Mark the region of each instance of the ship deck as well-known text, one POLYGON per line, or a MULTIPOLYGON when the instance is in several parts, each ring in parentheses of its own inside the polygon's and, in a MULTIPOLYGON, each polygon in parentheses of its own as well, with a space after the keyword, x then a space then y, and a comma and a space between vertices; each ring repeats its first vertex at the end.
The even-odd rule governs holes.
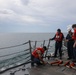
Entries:
MULTIPOLYGON (((66 57, 66 55, 63 55, 62 61, 63 59, 63 64, 59 65, 60 66, 56 65, 52 65, 48 64, 40 66, 31 67, 31 64, 30 63, 24 66, 23 64, 22 66, 15 68, 11 69, 1 74, 0 75, 76 75, 76 69, 70 68, 66 68, 68 67, 63 66, 65 62, 67 62, 68 61, 66 57)), ((51 58, 48 60, 47 58, 46 61, 48 61, 49 64, 50 62, 60 60, 57 58, 53 59, 55 58, 51 58)))
MULTIPOLYGON (((74 68, 68 68, 63 65, 68 61, 67 59, 68 55, 67 57, 67 51, 64 47, 63 51, 63 55, 62 58, 63 63, 59 65, 59 66, 55 64, 56 65, 51 65, 50 63, 54 61, 60 60, 59 57, 55 58, 50 57, 49 61, 46 57, 46 59, 44 58, 45 61, 48 62, 46 65, 37 66, 31 67, 31 63, 21 65, 10 69, 1 73, 0 74, 1 75, 76 75, 76 69, 74 68)), ((25 60, 26 60, 26 59, 25 58, 25 60)), ((76 67, 76 66, 75 65, 75 67, 76 67)))

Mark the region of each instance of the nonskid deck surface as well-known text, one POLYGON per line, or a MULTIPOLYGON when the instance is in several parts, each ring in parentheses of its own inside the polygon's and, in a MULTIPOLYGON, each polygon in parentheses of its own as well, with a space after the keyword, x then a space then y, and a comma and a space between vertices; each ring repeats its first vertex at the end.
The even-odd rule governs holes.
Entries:
POLYGON ((64 73, 58 72, 55 70, 59 68, 54 66, 53 69, 51 66, 47 65, 46 66, 35 68, 33 68, 29 70, 30 74, 31 75, 66 75, 64 73), (55 68, 55 69, 54 70, 54 68, 55 68))
POLYGON ((30 75, 76 75, 76 70, 64 67, 58 66, 57 66, 45 65, 47 66, 37 67, 30 69, 29 70, 30 75))

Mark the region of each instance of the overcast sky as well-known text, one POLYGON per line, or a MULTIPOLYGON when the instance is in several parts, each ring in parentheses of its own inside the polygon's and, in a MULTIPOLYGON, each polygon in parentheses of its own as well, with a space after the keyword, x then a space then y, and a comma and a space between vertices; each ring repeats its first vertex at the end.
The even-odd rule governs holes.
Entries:
POLYGON ((67 25, 73 24, 76 23, 76 0, 0 0, 0 32, 6 32, 4 33, 9 32, 56 32, 56 31, 59 27, 62 31, 63 32, 67 32, 67 25))

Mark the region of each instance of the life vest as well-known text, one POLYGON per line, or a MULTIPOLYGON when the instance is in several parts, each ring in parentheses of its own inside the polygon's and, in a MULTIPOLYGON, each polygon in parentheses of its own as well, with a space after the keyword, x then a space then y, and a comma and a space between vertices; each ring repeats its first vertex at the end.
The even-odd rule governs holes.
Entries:
POLYGON ((75 40, 76 40, 76 30, 74 30, 74 32, 72 36, 72 39, 75 40))
POLYGON ((59 42, 63 40, 63 35, 64 34, 60 33, 57 32, 56 34, 55 41, 58 41, 59 42))
POLYGON ((44 49, 41 47, 39 47, 35 49, 32 53, 32 54, 35 58, 39 58, 37 51, 38 50, 42 51, 41 52, 42 55, 44 53, 44 49))

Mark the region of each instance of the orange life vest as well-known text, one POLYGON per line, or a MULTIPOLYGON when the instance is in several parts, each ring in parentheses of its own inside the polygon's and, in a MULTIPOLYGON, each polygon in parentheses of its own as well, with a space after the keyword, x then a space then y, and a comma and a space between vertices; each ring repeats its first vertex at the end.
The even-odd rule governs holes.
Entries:
POLYGON ((32 54, 35 58, 39 58, 37 51, 38 50, 40 50, 42 54, 44 53, 44 49, 41 47, 39 47, 35 49, 32 53, 32 54))
POLYGON ((72 36, 72 39, 75 40, 76 40, 76 30, 74 30, 74 32, 72 36))
POLYGON ((63 35, 64 34, 60 33, 57 32, 56 34, 55 41, 58 41, 59 42, 63 40, 63 35))

